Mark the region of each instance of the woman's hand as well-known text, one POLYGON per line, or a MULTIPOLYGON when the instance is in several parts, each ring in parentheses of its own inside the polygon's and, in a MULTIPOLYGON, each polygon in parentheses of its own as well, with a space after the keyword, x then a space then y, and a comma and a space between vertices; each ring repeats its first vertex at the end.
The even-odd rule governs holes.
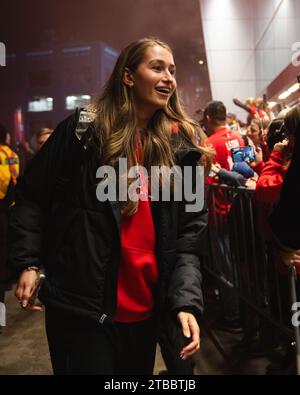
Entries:
POLYGON ((284 153, 287 149, 289 145, 289 140, 287 139, 282 140, 284 141, 278 142, 274 145, 273 150, 282 152, 284 153))
POLYGON ((212 163, 211 166, 211 171, 217 175, 219 174, 217 173, 219 173, 221 169, 221 165, 218 163, 212 163))
POLYGON ((280 251, 280 255, 282 260, 286 266, 293 266, 300 267, 300 250, 287 251, 281 250, 280 251))
POLYGON ((20 303, 22 308, 27 309, 34 311, 43 311, 43 308, 41 306, 35 305, 30 304, 30 299, 37 287, 39 282, 39 273, 34 270, 28 271, 23 271, 19 279, 16 287, 15 294, 20 303))
POLYGON ((257 182, 257 178, 253 177, 252 177, 248 179, 247 180, 245 184, 245 187, 249 189, 254 190, 256 189, 257 182))
POLYGON ((186 338, 190 338, 191 342, 180 351, 180 357, 184 360, 194 354, 200 347, 200 329, 196 320, 196 319, 192 313, 182 312, 178 312, 177 318, 181 325, 183 334, 186 338))
POLYGON ((254 146, 255 154, 255 159, 254 163, 257 164, 263 161, 263 151, 261 147, 257 146, 255 148, 254 146))

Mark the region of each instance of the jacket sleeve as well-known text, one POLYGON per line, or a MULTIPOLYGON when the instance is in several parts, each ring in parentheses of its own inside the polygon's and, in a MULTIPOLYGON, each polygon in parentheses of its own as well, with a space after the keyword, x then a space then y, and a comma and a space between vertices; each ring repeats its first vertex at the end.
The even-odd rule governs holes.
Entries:
POLYGON ((247 179, 240 174, 234 171, 229 171, 225 169, 221 169, 218 174, 218 175, 220 182, 220 183, 224 183, 231 186, 245 186, 247 179))
POLYGON ((23 175, 18 179, 15 194, 15 205, 10 209, 9 230, 9 263, 15 275, 17 275, 28 266, 41 266, 40 258, 44 233, 44 227, 55 186, 56 177, 67 163, 73 145, 80 144, 79 140, 75 136, 74 130, 78 113, 71 116, 59 124, 51 136, 29 164, 23 175))
POLYGON ((255 196, 256 200, 262 203, 275 204, 280 194, 284 178, 286 171, 283 166, 284 162, 284 159, 280 151, 272 151, 269 159, 264 168, 259 176, 256 187, 255 196))
POLYGON ((203 311, 202 276, 200 268, 200 258, 207 254, 207 233, 208 211, 206 204, 204 202, 204 206, 199 212, 186 212, 186 201, 180 202, 179 221, 175 266, 171 276, 168 292, 168 300, 170 304, 171 311, 175 312, 184 311, 192 312, 199 320, 203 311))
POLYGON ((265 166, 265 162, 263 161, 259 161, 261 162, 255 163, 255 164, 251 166, 254 171, 260 176, 260 175, 262 172, 265 166))

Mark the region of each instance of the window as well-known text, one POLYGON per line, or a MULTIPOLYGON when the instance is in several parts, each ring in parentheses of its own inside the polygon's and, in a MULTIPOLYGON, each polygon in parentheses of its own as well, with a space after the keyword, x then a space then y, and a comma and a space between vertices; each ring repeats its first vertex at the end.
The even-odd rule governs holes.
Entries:
POLYGON ((41 98, 37 98, 28 102, 28 111, 31 112, 35 112, 52 111, 53 109, 53 98, 51 97, 39 97, 41 98))
POLYGON ((77 108, 78 107, 84 107, 89 104, 91 100, 91 96, 89 95, 73 95, 71 96, 67 96, 66 99, 66 109, 68 110, 72 110, 77 108))

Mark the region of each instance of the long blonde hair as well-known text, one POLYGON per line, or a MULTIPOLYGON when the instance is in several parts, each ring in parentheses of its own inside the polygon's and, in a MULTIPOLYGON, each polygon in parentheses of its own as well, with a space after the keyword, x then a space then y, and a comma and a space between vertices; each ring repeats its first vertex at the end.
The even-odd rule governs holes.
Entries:
MULTIPOLYGON (((123 81, 125 67, 134 72, 142 61, 146 51, 150 47, 158 45, 172 53, 171 47, 157 39, 145 38, 136 41, 127 46, 120 54, 113 71, 101 95, 95 104, 97 114, 96 125, 96 136, 101 146, 101 164, 116 166, 119 158, 127 158, 128 169, 137 164, 136 154, 137 140, 137 120, 132 91, 123 81)), ((174 122, 180 125, 180 139, 179 147, 188 145, 197 148, 203 153, 209 155, 209 150, 196 144, 195 135, 198 134, 198 142, 202 143, 203 135, 198 124, 187 117, 182 109, 176 89, 164 109, 157 110, 149 122, 147 131, 141 133, 140 140, 143 165, 149 171, 152 166, 165 166, 172 167, 174 163, 173 151, 171 141, 171 131, 174 122)), ((128 200, 121 203, 122 214, 129 216, 136 212, 138 203, 128 200)), ((131 178, 127 178, 128 186, 133 182, 131 178)))

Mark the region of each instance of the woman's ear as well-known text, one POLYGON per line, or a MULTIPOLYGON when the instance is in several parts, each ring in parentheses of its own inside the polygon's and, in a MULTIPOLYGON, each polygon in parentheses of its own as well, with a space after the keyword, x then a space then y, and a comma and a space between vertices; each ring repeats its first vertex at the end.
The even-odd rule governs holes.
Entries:
POLYGON ((134 81, 131 71, 126 67, 124 71, 123 78, 123 83, 129 87, 132 87, 134 85, 134 81))

